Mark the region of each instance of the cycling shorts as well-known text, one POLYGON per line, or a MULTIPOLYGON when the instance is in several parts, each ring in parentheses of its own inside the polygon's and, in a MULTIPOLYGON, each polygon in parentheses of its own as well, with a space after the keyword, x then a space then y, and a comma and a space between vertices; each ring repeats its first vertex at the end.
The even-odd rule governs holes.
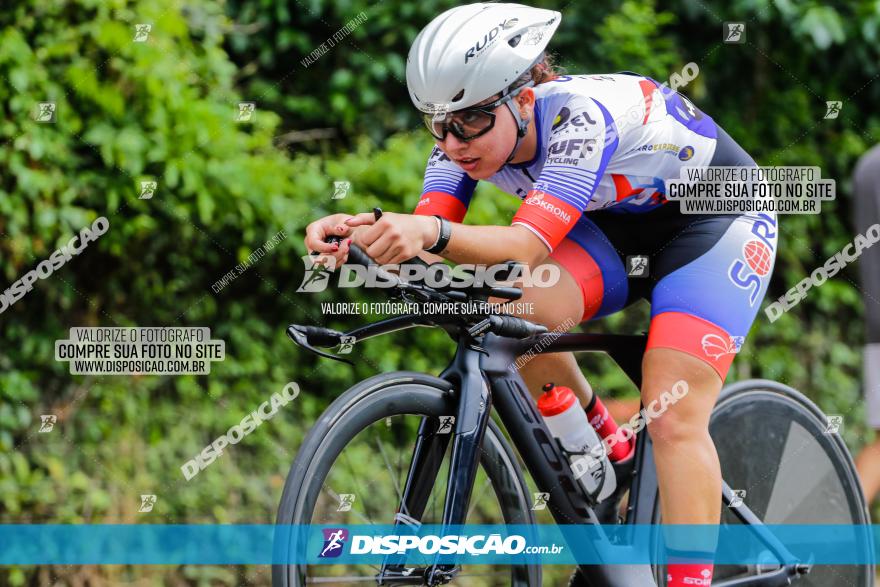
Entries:
MULTIPOLYGON (((647 348, 670 348, 680 350, 707 363, 724 379, 754 320, 767 289, 775 260, 778 230, 775 214, 691 215, 680 214, 678 202, 670 201, 651 212, 635 214, 603 210, 585 213, 550 256, 574 276, 580 287, 584 302, 583 322, 611 314, 644 297, 651 305, 651 319, 647 348)), ((719 143, 710 165, 755 165, 754 161, 720 128, 719 143)))

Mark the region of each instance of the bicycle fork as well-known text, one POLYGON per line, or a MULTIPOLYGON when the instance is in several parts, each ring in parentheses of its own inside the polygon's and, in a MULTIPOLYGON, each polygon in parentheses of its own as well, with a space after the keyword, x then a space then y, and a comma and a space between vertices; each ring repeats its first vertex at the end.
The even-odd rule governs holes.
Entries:
MULTIPOLYGON (((472 342, 461 336, 458 350, 453 361, 440 377, 449 381, 458 391, 457 411, 452 422, 447 419, 422 418, 401 500, 395 520, 395 529, 402 524, 417 528, 424 513, 443 458, 451 437, 452 445, 446 496, 442 518, 442 528, 464 524, 479 463, 480 449, 491 412, 491 398, 487 384, 480 371, 480 353, 471 347, 472 342)), ((435 563, 428 568, 423 576, 411 577, 411 571, 388 556, 378 573, 379 585, 388 580, 397 584, 404 583, 436 585, 448 583, 456 574, 456 565, 435 563)))

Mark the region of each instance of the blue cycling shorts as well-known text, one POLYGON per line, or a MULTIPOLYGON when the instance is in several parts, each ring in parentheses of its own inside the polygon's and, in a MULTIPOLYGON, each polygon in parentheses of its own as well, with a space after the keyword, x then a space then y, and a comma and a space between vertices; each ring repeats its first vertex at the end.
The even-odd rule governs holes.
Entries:
MULTIPOLYGON (((653 212, 632 214, 603 210, 585 213, 550 256, 574 276, 580 287, 584 302, 583 322, 613 313, 642 298, 651 303, 651 320, 647 348, 671 348, 683 351, 708 363, 724 379, 758 312, 774 267, 777 246, 778 228, 775 213, 686 215, 680 213, 678 202, 669 201, 653 212)), ((755 165, 754 161, 719 127, 719 141, 711 165, 755 165)))

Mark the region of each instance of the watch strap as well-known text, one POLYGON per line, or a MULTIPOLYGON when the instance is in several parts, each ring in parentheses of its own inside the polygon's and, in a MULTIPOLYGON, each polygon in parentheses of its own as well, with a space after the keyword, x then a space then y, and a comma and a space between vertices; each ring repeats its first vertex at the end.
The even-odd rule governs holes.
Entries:
POLYGON ((437 240, 430 248, 424 249, 430 253, 438 254, 444 250, 448 244, 451 237, 451 222, 448 220, 438 215, 434 215, 439 221, 439 231, 437 240))

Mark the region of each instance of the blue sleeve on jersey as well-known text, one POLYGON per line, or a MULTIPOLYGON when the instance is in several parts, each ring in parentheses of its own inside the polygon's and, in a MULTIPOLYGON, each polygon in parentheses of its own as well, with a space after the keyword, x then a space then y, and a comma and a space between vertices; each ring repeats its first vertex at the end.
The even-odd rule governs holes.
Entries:
POLYGON ((617 128, 609 111, 599 102, 593 99, 573 100, 559 112, 549 138, 548 157, 535 188, 562 200, 583 212, 595 191, 597 185, 618 145, 617 128))
POLYGON ((435 146, 429 158, 426 169, 422 195, 414 213, 426 215, 439 215, 455 222, 461 222, 465 215, 475 189, 477 182, 469 176, 449 159, 442 150, 435 146))

